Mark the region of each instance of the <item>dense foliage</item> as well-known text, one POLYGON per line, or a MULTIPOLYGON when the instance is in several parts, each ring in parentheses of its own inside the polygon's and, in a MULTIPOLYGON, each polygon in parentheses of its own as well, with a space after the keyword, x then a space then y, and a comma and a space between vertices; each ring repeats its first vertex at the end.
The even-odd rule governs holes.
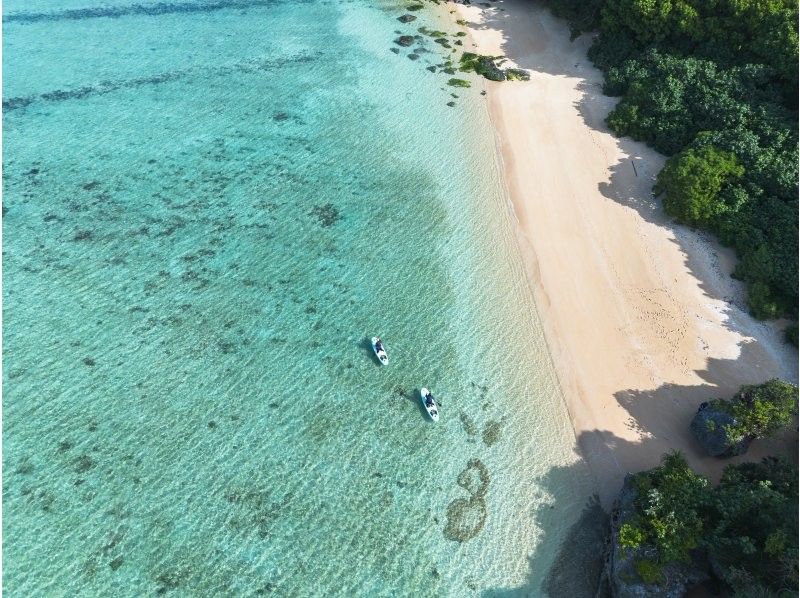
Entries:
POLYGON ((733 588, 746 589, 769 588, 773 590, 790 590, 796 595, 798 575, 798 517, 797 513, 798 493, 798 470, 784 459, 768 458, 761 463, 746 463, 727 467, 720 484, 710 495, 705 544, 717 574, 733 588))
POLYGON ((590 50, 590 57, 606 74, 605 92, 622 98, 607 120, 613 132, 642 140, 671 157, 655 191, 664 194, 667 211, 681 221, 715 232, 723 242, 736 248, 741 260, 734 274, 747 283, 751 312, 762 319, 798 314, 798 138, 797 127, 798 61, 798 0, 548 0, 555 14, 570 19, 574 32, 597 29, 599 34, 590 50), (701 189, 709 181, 711 189, 701 189))
POLYGON ((796 386, 778 379, 773 379, 762 384, 743 386, 734 398, 728 401, 718 399, 712 402, 714 406, 730 413, 736 419, 736 425, 728 431, 732 438, 762 438, 770 436, 792 424, 798 407, 798 390, 796 386))
MULTIPOLYGON (((702 508, 708 483, 706 479, 694 473, 689 467, 685 459, 680 453, 674 452, 664 456, 662 466, 649 471, 638 474, 635 481, 639 497, 640 518, 627 526, 626 535, 631 536, 639 535, 640 542, 657 546, 659 562, 664 563, 676 561, 689 562, 691 550, 698 547, 702 537, 703 527, 702 508)), ((635 547, 629 542, 629 547, 635 547)))
POLYGON ((665 455, 661 467, 636 475, 634 482, 637 490, 637 516, 621 526, 619 537, 621 546, 632 549, 649 546, 656 550, 644 551, 648 556, 636 560, 636 570, 645 582, 656 583, 662 581, 661 568, 669 562, 689 561, 692 549, 706 551, 713 573, 722 581, 740 592, 766 596, 769 592, 796 591, 798 568, 797 468, 782 458, 767 458, 761 464, 747 463, 727 467, 719 486, 713 488, 705 478, 694 473, 679 452, 665 455))
POLYGON ((727 204, 720 192, 726 184, 742 176, 744 170, 733 154, 721 151, 711 146, 696 149, 692 148, 686 150, 668 162, 659 175, 655 189, 657 193, 664 195, 664 207, 666 212, 680 221, 697 225, 705 224, 711 219, 735 207, 727 204))

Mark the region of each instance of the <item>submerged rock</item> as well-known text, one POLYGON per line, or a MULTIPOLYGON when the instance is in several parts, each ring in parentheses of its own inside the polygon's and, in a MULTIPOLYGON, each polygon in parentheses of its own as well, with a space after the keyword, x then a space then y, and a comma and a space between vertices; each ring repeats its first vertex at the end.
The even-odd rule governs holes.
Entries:
POLYGON ((717 457, 729 457, 743 454, 747 451, 752 440, 750 437, 733 436, 732 431, 738 423, 733 416, 712 403, 704 402, 700 406, 690 425, 690 429, 695 437, 709 455, 717 457))
POLYGON ((118 556, 109 562, 110 569, 111 568, 114 572, 115 571, 123 564, 124 560, 122 556, 118 556))
POLYGON ((397 18, 397 20, 403 23, 408 23, 413 21, 417 19, 418 18, 414 15, 409 14, 405 14, 397 18))
POLYGON ((457 479, 457 484, 466 490, 474 498, 483 498, 487 492, 490 479, 487 467, 479 459, 473 459, 469 461, 467 468, 460 473, 457 479))
POLYGON ((485 425, 482 436, 483 441, 486 446, 490 447, 499 440, 502 427, 499 422, 492 420, 485 425))
POLYGON ((479 498, 471 498, 469 499, 458 499, 450 503, 447 510, 447 522, 444 531, 445 537, 452 541, 463 542, 470 540, 479 534, 485 523, 487 513, 485 501, 479 498))
POLYGON ((318 219, 321 226, 327 228, 332 226, 341 219, 340 213, 336 207, 333 204, 329 203, 324 205, 314 207, 309 213, 310 215, 314 216, 318 219))
POLYGON ((455 87, 469 88, 471 84, 467 80, 456 78, 452 78, 448 80, 448 85, 455 87))
POLYGON ((472 459, 457 478, 457 484, 469 493, 469 499, 459 498, 452 501, 448 506, 446 514, 447 520, 443 533, 446 538, 453 541, 462 542, 468 541, 478 535, 484 526, 488 513, 485 497, 487 493, 490 480, 489 472, 485 465, 478 459, 472 459))
POLYGON ((415 37, 408 35, 402 35, 393 41, 397 44, 404 47, 409 47, 415 43, 415 37))

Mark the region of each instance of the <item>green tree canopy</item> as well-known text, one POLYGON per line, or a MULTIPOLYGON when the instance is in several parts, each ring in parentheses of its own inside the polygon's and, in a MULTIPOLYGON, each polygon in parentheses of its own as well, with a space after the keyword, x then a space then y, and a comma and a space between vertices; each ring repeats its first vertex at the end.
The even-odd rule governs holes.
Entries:
POLYGON ((659 174, 655 188, 657 194, 664 194, 664 205, 666 212, 680 221, 692 224, 704 224, 714 217, 730 209, 721 198, 720 193, 726 183, 743 175, 744 169, 733 154, 718 150, 710 145, 696 150, 689 149, 671 158, 659 174))
POLYGON ((620 526, 620 546, 627 550, 637 550, 644 545, 651 547, 644 554, 655 555, 637 561, 637 572, 647 583, 660 583, 662 566, 672 562, 688 561, 693 548, 705 551, 712 563, 714 573, 731 588, 746 595, 771 595, 776 592, 796 593, 798 586, 798 469, 784 458, 769 457, 760 462, 727 466, 719 485, 714 489, 704 477, 693 472, 682 455, 676 452, 664 456, 660 467, 636 474, 634 481, 638 492, 635 515, 620 526))
POLYGON ((798 493, 797 469, 785 459, 772 457, 760 463, 746 463, 727 467, 719 486, 711 494, 708 502, 709 514, 705 542, 710 558, 714 561, 715 569, 730 586, 740 591, 747 590, 753 592, 766 590, 796 592, 798 575, 798 519, 797 515, 798 493))
POLYGON ((736 419, 744 434, 757 438, 768 437, 787 427, 793 423, 798 404, 798 388, 792 384, 778 379, 774 379, 759 385, 743 386, 738 395, 732 402, 731 412, 736 419))
POLYGON ((636 475, 635 482, 638 491, 637 508, 640 515, 634 523, 625 528, 625 542, 637 544, 645 543, 655 545, 658 550, 658 563, 663 564, 678 561, 686 562, 690 560, 689 551, 697 547, 701 539, 703 528, 702 513, 706 496, 707 480, 693 472, 682 454, 676 451, 662 456, 662 466, 636 475))
POLYGON ((798 314, 798 0, 546 0, 556 14, 570 19, 573 30, 600 29, 589 51, 590 59, 606 73, 604 92, 622 98, 606 120, 613 132, 646 142, 668 156, 684 153, 658 181, 664 185, 681 183, 686 195, 669 194, 667 209, 684 220, 716 233, 722 241, 736 248, 741 260, 734 274, 747 283, 750 311, 760 319, 798 314), (727 154, 705 161, 685 151, 709 146, 727 154), (739 175, 727 156, 732 155, 745 172, 739 175), (704 193, 701 188, 704 178, 712 182, 712 188, 704 193))

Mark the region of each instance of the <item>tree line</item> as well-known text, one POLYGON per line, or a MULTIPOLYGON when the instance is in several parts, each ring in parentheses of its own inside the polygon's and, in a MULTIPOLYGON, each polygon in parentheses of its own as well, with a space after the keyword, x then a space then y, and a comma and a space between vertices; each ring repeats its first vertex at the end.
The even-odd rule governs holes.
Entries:
MULTIPOLYGON (((747 283, 749 309, 758 318, 798 317, 798 0, 545 0, 553 13, 569 20, 574 36, 585 31, 598 31, 588 57, 605 73, 604 93, 622 98, 606 121, 613 132, 646 142, 669 157, 653 191, 663 198, 665 211, 678 221, 713 233, 724 243, 735 248, 740 259, 733 275, 747 283)), ((786 333, 797 344, 796 323, 786 333)))

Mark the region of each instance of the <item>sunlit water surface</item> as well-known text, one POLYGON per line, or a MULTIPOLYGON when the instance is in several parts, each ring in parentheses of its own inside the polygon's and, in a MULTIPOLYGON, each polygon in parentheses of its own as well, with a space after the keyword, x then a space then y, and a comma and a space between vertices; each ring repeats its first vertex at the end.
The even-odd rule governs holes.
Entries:
POLYGON ((11 595, 156 595, 408 596, 538 595, 591 491, 556 383, 514 240, 479 80, 453 97, 445 75, 424 70, 441 61, 441 48, 427 38, 419 61, 388 51, 397 32, 443 25, 427 8, 411 26, 397 23, 404 5, 364 0, 225 0, 86 4, 79 0, 10 0, 4 3, 4 435, 3 588, 11 595), (443 403, 440 423, 428 422, 417 400, 419 387, 428 386, 443 403), (366 341, 376 333, 384 338, 392 363, 380 368, 366 341))

